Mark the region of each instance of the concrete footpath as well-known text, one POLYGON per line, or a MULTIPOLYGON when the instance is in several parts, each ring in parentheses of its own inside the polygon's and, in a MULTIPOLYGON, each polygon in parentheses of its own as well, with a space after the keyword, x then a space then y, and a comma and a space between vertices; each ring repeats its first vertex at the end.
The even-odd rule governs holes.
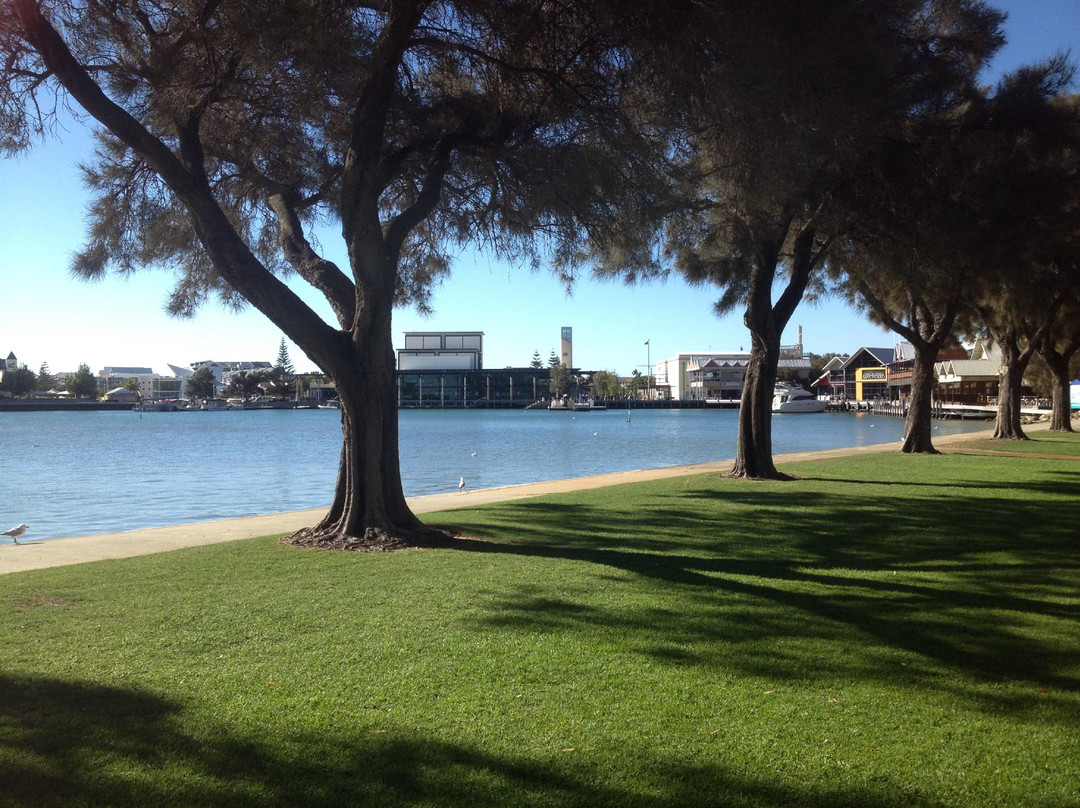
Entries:
MULTIPOLYGON (((103 534, 33 541, 31 530, 17 546, 4 537, 0 550, 0 575, 9 573, 109 559, 127 558, 189 547, 292 532, 315 523, 326 513, 324 508, 103 534)), ((733 459, 665 468, 612 473, 588 477, 430 495, 408 499, 411 509, 418 514, 511 501, 548 494, 587 490, 626 483, 640 482, 706 473, 724 473, 732 467, 733 459)), ((895 442, 868 446, 778 455, 773 459, 779 464, 807 460, 898 450, 902 444, 895 442)), ((949 445, 990 436, 992 431, 953 435, 935 439, 935 448, 946 449, 949 445)))

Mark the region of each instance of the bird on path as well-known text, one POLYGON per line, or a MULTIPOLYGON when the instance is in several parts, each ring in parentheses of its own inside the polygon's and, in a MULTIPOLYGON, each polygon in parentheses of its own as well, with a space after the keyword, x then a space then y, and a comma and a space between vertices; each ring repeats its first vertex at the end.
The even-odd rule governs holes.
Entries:
POLYGON ((18 544, 18 538, 25 534, 28 528, 28 526, 24 523, 20 523, 19 525, 3 532, 1 535, 12 538, 15 544, 18 544))
POLYGON ((463 476, 460 479, 458 488, 459 492, 463 492, 466 488, 466 484, 463 476))

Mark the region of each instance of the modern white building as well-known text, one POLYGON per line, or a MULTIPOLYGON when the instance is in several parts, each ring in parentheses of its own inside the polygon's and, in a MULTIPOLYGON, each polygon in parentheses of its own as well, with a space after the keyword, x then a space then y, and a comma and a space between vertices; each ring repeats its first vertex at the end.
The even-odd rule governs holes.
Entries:
MULTIPOLYGON (((666 395, 673 400, 684 400, 737 401, 741 399, 750 357, 749 351, 732 351, 728 352, 681 352, 668 359, 658 361, 653 365, 656 388, 661 396, 666 395)), ((802 345, 782 347, 778 368, 804 380, 809 378, 812 362, 802 354, 802 345)))
POLYGON ((397 352, 397 371, 440 370, 483 370, 483 332, 404 332, 404 347, 397 352))
POLYGON ((740 398, 750 354, 744 351, 730 352, 690 352, 678 352, 674 357, 655 361, 653 371, 657 390, 662 394, 666 391, 672 400, 736 400, 740 398))

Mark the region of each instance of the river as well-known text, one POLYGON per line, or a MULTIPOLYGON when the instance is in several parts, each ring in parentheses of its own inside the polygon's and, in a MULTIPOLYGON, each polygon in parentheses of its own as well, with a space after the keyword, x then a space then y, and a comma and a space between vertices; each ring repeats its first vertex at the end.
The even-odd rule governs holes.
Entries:
MULTIPOLYGON (((339 415, 336 410, 250 411, 155 413, 121 412, 16 412, 0 414, 0 438, 5 460, 0 487, 0 529, 23 522, 31 526, 26 538, 47 539, 328 506, 333 490, 341 441, 339 415)), ((406 496, 455 491, 461 476, 472 489, 718 460, 734 456, 736 410, 633 410, 614 410, 583 413, 510 410, 407 410, 400 413, 400 461, 406 496)), ((773 417, 774 450, 776 454, 875 444, 902 439, 903 420, 866 413, 777 415, 773 417)), ((935 421, 936 435, 987 428, 985 422, 935 421)))

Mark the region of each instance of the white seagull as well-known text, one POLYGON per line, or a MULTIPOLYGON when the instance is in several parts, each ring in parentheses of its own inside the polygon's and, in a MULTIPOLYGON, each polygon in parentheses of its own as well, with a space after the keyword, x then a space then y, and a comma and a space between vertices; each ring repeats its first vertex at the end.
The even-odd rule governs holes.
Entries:
POLYGON ((18 538, 22 536, 26 533, 28 526, 24 523, 20 523, 19 525, 3 532, 1 535, 12 538, 15 544, 18 544, 18 538))
POLYGON ((458 488, 459 492, 463 492, 466 488, 466 484, 463 476, 460 479, 458 488))

